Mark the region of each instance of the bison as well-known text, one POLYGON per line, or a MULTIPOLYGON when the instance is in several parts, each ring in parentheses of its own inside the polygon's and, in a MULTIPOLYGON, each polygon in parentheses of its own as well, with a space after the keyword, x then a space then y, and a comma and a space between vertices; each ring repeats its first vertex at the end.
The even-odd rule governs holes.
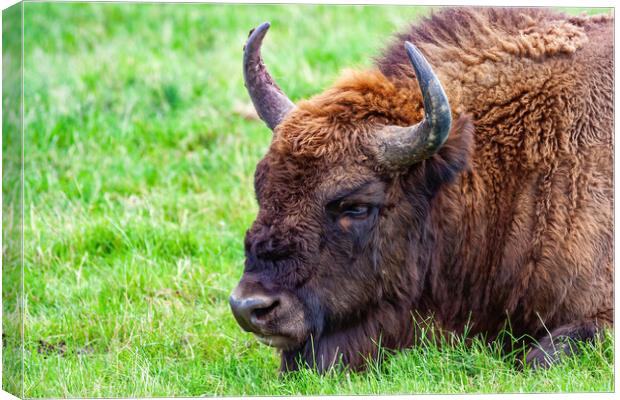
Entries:
POLYGON ((240 281, 230 297, 231 309, 240 326, 281 351, 281 371, 310 367, 323 372, 336 364, 363 370, 367 359, 379 356, 378 344, 391 352, 418 344, 423 320, 442 333, 484 337, 488 341, 499 340, 507 327, 529 347, 524 358, 532 366, 546 366, 572 350, 571 342, 596 340, 613 322, 613 223, 612 219, 613 17, 571 17, 546 9, 462 8, 440 10, 396 37, 371 69, 347 72, 326 92, 294 105, 276 85, 262 61, 259 49, 270 24, 264 23, 251 32, 244 49, 244 82, 259 116, 274 133, 269 149, 256 168, 254 183, 259 212, 245 239, 245 267, 240 281))

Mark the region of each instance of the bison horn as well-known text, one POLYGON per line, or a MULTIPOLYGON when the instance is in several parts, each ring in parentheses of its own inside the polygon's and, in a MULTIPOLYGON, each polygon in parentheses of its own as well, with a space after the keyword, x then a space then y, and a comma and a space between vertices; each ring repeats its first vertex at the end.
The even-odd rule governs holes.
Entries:
POLYGON ((262 59, 260 52, 262 41, 270 25, 267 21, 255 29, 251 31, 244 48, 243 70, 244 76, 244 82, 256 110, 259 116, 267 125, 272 130, 277 126, 294 105, 280 89, 275 83, 267 71, 262 59))
POLYGON ((417 48, 409 42, 405 42, 405 47, 410 61, 414 69, 423 98, 424 110, 424 119, 419 123, 410 127, 390 126, 383 128, 377 137, 378 142, 377 155, 378 161, 392 168, 408 166, 428 158, 438 151, 447 139, 451 124, 451 109, 446 95, 437 77, 432 70, 429 64, 417 48))

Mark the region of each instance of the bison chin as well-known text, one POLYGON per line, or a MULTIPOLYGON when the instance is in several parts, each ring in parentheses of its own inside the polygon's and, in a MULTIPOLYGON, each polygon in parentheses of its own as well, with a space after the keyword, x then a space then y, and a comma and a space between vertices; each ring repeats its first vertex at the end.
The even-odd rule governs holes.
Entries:
POLYGON ((267 290, 259 283, 251 279, 242 279, 231 295, 229 301, 234 316, 241 328, 254 334, 261 343, 283 350, 293 350, 302 346, 306 341, 309 335, 309 328, 304 307, 295 295, 285 290, 267 290))

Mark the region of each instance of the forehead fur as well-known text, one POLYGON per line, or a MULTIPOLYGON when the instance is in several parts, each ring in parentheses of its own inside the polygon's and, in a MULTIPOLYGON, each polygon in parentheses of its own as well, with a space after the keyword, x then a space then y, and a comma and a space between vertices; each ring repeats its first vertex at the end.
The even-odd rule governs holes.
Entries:
POLYGON ((295 110, 277 127, 272 145, 272 152, 297 158, 318 158, 328 162, 334 162, 344 157, 351 159, 365 158, 364 153, 379 127, 386 124, 409 125, 422 119, 422 111, 419 89, 397 87, 378 70, 348 71, 330 89, 308 100, 300 102, 295 110))

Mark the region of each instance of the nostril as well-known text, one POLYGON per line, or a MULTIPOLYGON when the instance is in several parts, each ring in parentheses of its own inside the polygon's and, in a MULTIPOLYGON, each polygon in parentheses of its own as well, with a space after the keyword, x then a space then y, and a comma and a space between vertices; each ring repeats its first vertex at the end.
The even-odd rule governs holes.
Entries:
POLYGON ((234 317, 243 329, 250 332, 255 332, 259 329, 261 329, 261 325, 265 324, 268 317, 280 304, 279 299, 262 295, 254 295, 256 296, 238 298, 235 296, 230 296, 230 304, 234 317))
POLYGON ((254 309, 252 313, 253 320, 259 320, 263 319, 279 306, 279 301, 275 300, 272 304, 266 307, 258 308, 254 309))

